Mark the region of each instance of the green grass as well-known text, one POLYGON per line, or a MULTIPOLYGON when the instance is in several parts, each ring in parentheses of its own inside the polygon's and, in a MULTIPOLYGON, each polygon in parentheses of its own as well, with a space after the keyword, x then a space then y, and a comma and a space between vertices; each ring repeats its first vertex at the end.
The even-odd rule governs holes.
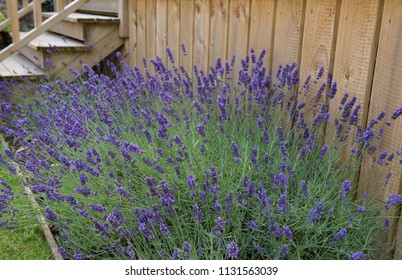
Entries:
MULTIPOLYGON (((33 211, 24 211, 20 213, 17 213, 16 218, 19 223, 19 228, 12 230, 4 229, 0 228, 0 260, 45 260, 52 259, 52 254, 42 232, 38 221, 33 211)), ((20 178, 16 176, 11 176, 8 172, 4 170, 0 170, 0 177, 6 180, 13 188, 15 193, 21 194, 19 198, 14 201, 14 207, 20 210, 32 208, 28 197, 23 195, 23 187, 20 182, 20 178)), ((2 146, 0 144, 0 150, 3 150, 2 146)))

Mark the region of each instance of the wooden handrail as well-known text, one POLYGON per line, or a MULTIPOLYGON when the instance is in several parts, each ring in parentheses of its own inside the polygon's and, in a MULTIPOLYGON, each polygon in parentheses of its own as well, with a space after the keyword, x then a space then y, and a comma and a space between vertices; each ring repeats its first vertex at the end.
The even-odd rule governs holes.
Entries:
POLYGON ((18 41, 10 45, 4 49, 0 53, 0 61, 2 61, 11 55, 19 50, 24 46, 41 34, 49 29, 72 13, 74 12, 90 0, 75 0, 66 6, 61 12, 57 13, 49 18, 40 25, 29 32, 22 38, 18 41))
MULTIPOLYGON (((32 12, 33 8, 33 2, 29 3, 30 4, 25 5, 25 2, 29 2, 27 1, 22 2, 24 3, 23 8, 20 9, 17 13, 17 18, 19 19, 31 12, 32 12)), ((9 25, 10 25, 10 18, 8 18, 6 19, 0 23, 0 31, 4 29, 9 25)), ((41 0, 41 3, 43 3, 47 0, 41 0)))

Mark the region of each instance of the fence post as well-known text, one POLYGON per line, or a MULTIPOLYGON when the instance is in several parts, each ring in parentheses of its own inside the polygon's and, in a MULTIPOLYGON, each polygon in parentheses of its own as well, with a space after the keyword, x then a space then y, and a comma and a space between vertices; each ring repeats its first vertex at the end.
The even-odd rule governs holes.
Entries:
POLYGON ((118 12, 118 16, 120 20, 119 31, 119 36, 124 38, 129 36, 128 25, 128 1, 126 0, 119 0, 118 12))
POLYGON ((39 27, 42 23, 42 6, 41 8, 42 1, 38 0, 35 0, 33 1, 34 5, 33 9, 34 19, 34 24, 35 28, 39 27))
POLYGON ((29 0, 23 0, 22 5, 23 3, 23 7, 24 7, 28 6, 29 2, 29 0))
POLYGON ((19 20, 19 18, 17 12, 17 1, 13 0, 7 0, 6 4, 7 6, 7 17, 10 19, 11 23, 12 38, 13 42, 14 43, 20 40, 19 20))
POLYGON ((64 8, 69 2, 69 0, 56 0, 55 3, 56 1, 55 6, 55 11, 57 12, 61 12, 64 8))

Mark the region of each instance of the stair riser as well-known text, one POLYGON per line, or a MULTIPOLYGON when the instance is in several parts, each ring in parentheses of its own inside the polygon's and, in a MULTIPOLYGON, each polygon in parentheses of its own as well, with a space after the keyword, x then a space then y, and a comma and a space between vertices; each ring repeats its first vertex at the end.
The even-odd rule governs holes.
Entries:
MULTIPOLYGON (((58 23, 49 30, 53 32, 67 37, 79 40, 83 42, 87 40, 92 31, 92 29, 96 26, 103 28, 104 27, 115 26, 120 23, 117 21, 112 22, 102 19, 97 19, 96 22, 89 19, 87 20, 73 21, 65 20, 58 23)), ((49 15, 44 15, 44 19, 48 19, 49 15)))
POLYGON ((62 77, 67 79, 71 81, 75 79, 73 76, 69 74, 69 67, 79 72, 82 67, 81 62, 89 65, 92 67, 97 62, 103 59, 124 45, 124 41, 120 36, 119 38, 118 29, 113 30, 92 46, 94 51, 82 53, 71 58, 71 60, 67 63, 68 67, 59 68, 61 70, 54 71, 54 75, 62 77))
POLYGON ((73 38, 81 41, 84 42, 85 38, 87 38, 86 30, 83 23, 78 23, 68 22, 64 21, 66 22, 60 22, 51 28, 50 27, 50 31, 64 36, 73 38))
MULTIPOLYGON (((118 26, 113 24, 114 25, 92 24, 87 24, 84 29, 85 29, 85 34, 88 34, 87 41, 90 43, 87 48, 68 48, 64 47, 53 49, 50 47, 34 47, 30 45, 23 47, 20 52, 27 58, 31 61, 36 64, 43 64, 46 58, 58 61, 58 57, 65 57, 68 55, 74 55, 75 52, 78 56, 79 54, 87 52, 91 52, 94 46, 100 41, 104 41, 103 38, 112 32, 118 33, 118 26)), ((55 69, 58 69, 57 65, 55 69)), ((65 64, 67 62, 64 60, 65 64)), ((117 39, 120 40, 120 38, 117 39)))

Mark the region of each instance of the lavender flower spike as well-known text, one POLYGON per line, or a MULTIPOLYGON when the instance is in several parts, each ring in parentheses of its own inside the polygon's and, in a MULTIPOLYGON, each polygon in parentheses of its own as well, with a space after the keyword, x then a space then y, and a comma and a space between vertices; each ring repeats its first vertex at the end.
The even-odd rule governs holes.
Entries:
POLYGON ((240 156, 239 151, 237 145, 235 141, 233 141, 231 142, 233 155, 236 163, 239 163, 240 161, 240 156))
POLYGON ((237 244, 233 241, 227 245, 227 256, 232 259, 238 259, 238 255, 240 251, 240 250, 237 244))

